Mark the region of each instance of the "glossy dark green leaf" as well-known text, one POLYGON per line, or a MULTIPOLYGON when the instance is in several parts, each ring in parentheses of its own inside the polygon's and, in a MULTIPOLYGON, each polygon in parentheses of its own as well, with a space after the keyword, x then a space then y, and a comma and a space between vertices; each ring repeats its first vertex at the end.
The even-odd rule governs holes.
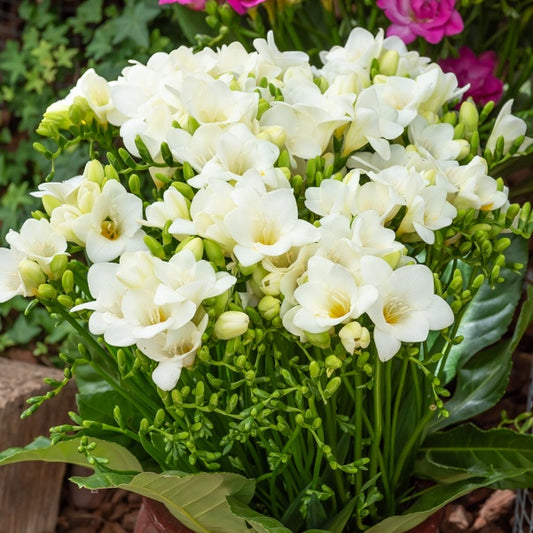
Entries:
POLYGON ((512 354, 533 318, 533 287, 528 288, 528 298, 522 307, 512 338, 502 341, 472 358, 465 366, 458 371, 457 385, 452 398, 444 405, 450 415, 446 418, 442 417, 434 420, 430 427, 430 431, 440 430, 454 424, 470 419, 494 406, 505 393, 512 365, 512 354))
POLYGON ((521 476, 520 484, 526 482, 528 486, 533 486, 533 434, 519 434, 512 430, 503 428, 497 428, 484 431, 471 424, 465 424, 445 432, 437 432, 427 437, 420 449, 429 462, 441 467, 461 470, 473 476, 478 476, 482 475, 488 478, 494 475, 501 475, 502 479, 521 476))
MULTIPOLYGON (((476 353, 498 341, 508 328, 523 290, 522 283, 523 277, 504 267, 501 272, 504 281, 492 288, 486 282, 481 288, 469 306, 461 322, 457 334, 464 337, 463 342, 452 347, 446 362, 441 378, 444 383, 450 382, 456 375, 459 369, 467 363, 476 353)), ((528 256, 527 240, 520 238, 514 238, 512 244, 505 253, 508 262, 526 264, 528 256)))

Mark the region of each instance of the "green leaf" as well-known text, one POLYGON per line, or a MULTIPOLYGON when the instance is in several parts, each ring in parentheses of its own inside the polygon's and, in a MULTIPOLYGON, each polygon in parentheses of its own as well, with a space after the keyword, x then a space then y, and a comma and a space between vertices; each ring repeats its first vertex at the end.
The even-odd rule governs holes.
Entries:
MULTIPOLYGON (((29 461, 63 462, 86 466, 90 467, 84 455, 77 450, 80 445, 80 438, 75 438, 52 445, 50 439, 43 437, 39 437, 24 448, 10 448, 0 453, 0 465, 29 461)), ((109 461, 106 467, 119 471, 142 471, 142 467, 136 457, 125 448, 117 444, 96 438, 91 438, 90 442, 96 443, 95 453, 100 457, 106 457, 109 461)))
MULTIPOLYGON (((508 429, 493 429, 486 431, 482 430, 471 424, 465 424, 446 432, 435 433, 426 438, 419 451, 425 452, 426 460, 430 463, 442 468, 449 468, 456 471, 461 470, 473 476, 484 476, 489 477, 497 475, 503 479, 515 477, 517 485, 513 488, 521 488, 533 486, 533 435, 527 434, 520 434, 508 429)), ((429 469, 425 468, 426 475, 429 469)))
POLYGON ((263 515, 258 512, 253 510, 241 501, 230 497, 228 500, 231 510, 237 517, 245 519, 253 528, 253 530, 259 533, 292 533, 290 529, 286 528, 282 523, 270 517, 263 515))
POLYGON ((327 522, 326 526, 328 530, 332 533, 342 533, 346 525, 351 517, 357 501, 357 497, 354 497, 346 504, 342 510, 329 521, 327 522))
POLYGON ((235 515, 232 511, 227 499, 231 497, 233 502, 237 501, 245 505, 250 501, 254 491, 255 482, 239 475, 230 473, 207 473, 187 474, 176 472, 167 472, 160 474, 152 472, 143 472, 136 475, 109 473, 98 473, 86 478, 70 478, 80 487, 94 490, 108 488, 121 488, 161 502, 165 505, 168 509, 182 524, 196 532, 203 533, 240 533, 249 532, 245 520, 235 515))
MULTIPOLYGON (((454 378, 458 371, 474 354, 498 341, 503 334, 507 330, 522 293, 522 277, 507 268, 502 268, 501 273, 504 281, 491 288, 486 282, 481 288, 469 306, 461 322, 457 334, 464 337, 463 342, 452 347, 444 368, 444 374, 441 379, 444 383, 448 383, 454 378)), ((527 241, 522 238, 514 238, 512 244, 506 252, 507 262, 527 264, 528 252, 527 241)))
POLYGON ((113 20, 114 35, 112 40, 112 44, 117 44, 127 39, 131 39, 141 47, 148 47, 150 43, 149 34, 148 23, 159 14, 159 8, 143 3, 131 2, 127 2, 124 12, 121 16, 113 20))
POLYGON ((505 340, 475 356, 458 372, 457 385, 453 397, 444 405, 450 415, 446 418, 435 419, 428 430, 436 431, 471 418, 491 408, 498 402, 505 392, 512 366, 512 354, 533 318, 533 289, 531 285, 528 289, 528 298, 522 307, 512 339, 505 340))
POLYGON ((485 487, 492 482, 496 482, 500 480, 502 476, 493 475, 490 480, 486 478, 474 478, 464 481, 460 481, 447 485, 440 484, 436 485, 424 493, 405 514, 392 516, 385 519, 369 529, 364 533, 403 533, 408 531, 421 523, 430 516, 449 503, 479 488, 485 487))

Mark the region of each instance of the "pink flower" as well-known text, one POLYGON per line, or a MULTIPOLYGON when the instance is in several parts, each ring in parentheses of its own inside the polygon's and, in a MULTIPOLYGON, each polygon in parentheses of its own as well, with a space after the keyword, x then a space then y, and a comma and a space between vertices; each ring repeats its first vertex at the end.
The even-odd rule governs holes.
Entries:
POLYGON ((498 60, 495 52, 491 51, 483 52, 478 58, 470 48, 462 47, 459 51, 459 58, 450 58, 440 61, 440 65, 443 71, 448 72, 453 72, 456 76, 460 86, 470 84, 470 87, 464 96, 466 97, 471 96, 476 103, 480 105, 484 105, 489 101, 498 102, 502 95, 503 89, 503 82, 494 75, 498 60))
POLYGON ((384 10, 386 15, 392 23, 387 30, 387 35, 395 35, 399 37, 407 44, 413 42, 418 35, 433 44, 438 43, 446 35, 454 35, 460 33, 463 29, 463 22, 460 14, 455 8, 455 0, 377 0, 377 6, 384 10))
POLYGON ((191 9, 199 11, 203 10, 206 4, 206 0, 159 0, 159 5, 178 3, 182 5, 185 5, 191 9))
POLYGON ((227 0, 228 4, 240 15, 246 14, 247 10, 265 1, 266 0, 227 0))

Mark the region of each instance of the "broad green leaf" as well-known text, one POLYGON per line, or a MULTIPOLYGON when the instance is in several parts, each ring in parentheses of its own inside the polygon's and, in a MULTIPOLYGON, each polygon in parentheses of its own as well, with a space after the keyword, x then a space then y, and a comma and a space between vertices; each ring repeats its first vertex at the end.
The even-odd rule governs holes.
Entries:
POLYGON ((512 365, 512 354, 533 318, 533 287, 529 286, 528 291, 528 298, 522 307, 512 339, 505 340, 475 356, 458 372, 456 388, 453 397, 444 405, 450 415, 446 418, 435 419, 429 428, 432 432, 469 419, 491 408, 498 402, 505 392, 512 365))
MULTIPOLYGON (((91 467, 87 462, 85 455, 79 452, 80 438, 75 438, 52 445, 50 439, 43 437, 38 438, 24 448, 10 448, 0 453, 0 465, 28 461, 64 462, 91 467)), ((107 458, 109 462, 106 466, 111 469, 119 471, 142 471, 142 467, 136 457, 125 448, 115 443, 91 437, 90 442, 96 443, 94 455, 107 458)))
POLYGON ((366 531, 365 533, 403 533, 408 531, 421 523, 434 513, 447 504, 479 488, 485 487, 502 479, 502 476, 493 475, 491 478, 474 478, 446 485, 440 484, 436 485, 423 494, 405 514, 388 517, 366 531))
MULTIPOLYGON (((446 362, 441 379, 444 383, 450 382, 455 376, 458 370, 472 357, 481 350, 497 342, 507 329, 511 320, 522 293, 522 277, 504 267, 501 272, 504 281, 491 288, 486 282, 481 288, 469 306, 462 319, 457 334, 464 337, 463 342, 452 347, 446 362)), ((508 262, 526 264, 528 256, 527 240, 520 238, 514 238, 512 244, 505 253, 508 262)))
POLYGON ((255 486, 255 482, 239 475, 230 473, 208 473, 186 474, 178 472, 167 472, 160 474, 149 472, 137 474, 97 473, 87 478, 74 477, 70 479, 81 487, 90 489, 121 488, 161 502, 165 505, 168 509, 182 524, 198 533, 240 533, 249 532, 244 519, 237 516, 233 513, 227 499, 232 496, 233 501, 240 501, 245 505, 251 500, 255 486))
POLYGON ((228 500, 231 510, 237 517, 245 519, 253 528, 253 530, 259 533, 292 533, 290 529, 286 528, 282 523, 270 517, 263 515, 252 509, 241 501, 230 497, 228 500))
POLYGON ((501 475, 502 479, 520 476, 526 486, 533 486, 533 434, 519 434, 509 429, 500 428, 484 431, 471 424, 465 424, 446 432, 435 433, 426 438, 419 450, 425 454, 428 461, 439 466, 462 470, 474 476, 484 475, 488 477, 495 474, 501 475))

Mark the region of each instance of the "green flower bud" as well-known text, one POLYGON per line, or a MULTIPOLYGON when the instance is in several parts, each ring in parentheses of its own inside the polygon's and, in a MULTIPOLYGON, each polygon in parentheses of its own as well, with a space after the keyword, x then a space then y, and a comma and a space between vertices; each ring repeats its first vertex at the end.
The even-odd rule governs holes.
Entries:
POLYGON ((259 301, 258 306, 259 313, 268 321, 272 320, 274 317, 279 315, 281 304, 280 300, 270 295, 265 296, 259 301))
POLYGON ((146 234, 143 239, 145 244, 146 244, 152 254, 156 257, 162 259, 166 259, 166 254, 162 245, 154 238, 146 234))
POLYGON ((25 259, 20 262, 18 267, 19 273, 26 288, 30 293, 35 294, 36 290, 42 284, 46 282, 46 277, 41 268, 36 262, 26 259, 25 259))
POLYGON ((66 254, 56 254, 53 258, 49 265, 50 275, 51 279, 60 279, 65 271, 68 264, 68 258, 66 254))
POLYGON ((50 195, 44 195, 41 200, 44 208, 47 214, 50 216, 55 208, 61 206, 62 202, 58 199, 57 198, 50 195))
POLYGON ((395 50, 389 49, 382 54, 378 61, 379 65, 379 70, 380 74, 387 76, 392 76, 396 74, 398 66, 399 60, 399 53, 395 50))
POLYGON ((38 296, 42 298, 51 299, 55 299, 57 295, 57 292, 53 286, 49 284, 44 283, 44 284, 39 285, 37 292, 38 296))
POLYGON ((69 309, 73 306, 73 302, 72 298, 67 295, 63 294, 59 294, 57 298, 58 303, 62 306, 67 309, 69 309))
POLYGON ((221 269, 225 269, 226 265, 224 255, 221 248, 218 244, 213 241, 205 238, 203 244, 205 253, 207 257, 216 267, 221 269))
POLYGON ((327 385, 324 391, 324 395, 326 398, 330 398, 337 390, 341 384, 341 378, 337 376, 330 380, 327 385))
POLYGON ((88 162, 85 167, 84 172, 84 177, 90 181, 97 183, 101 185, 104 179, 105 175, 103 165, 97 160, 95 159, 88 162))
POLYGON ((326 349, 330 347, 331 339, 329 332, 315 333, 304 332, 309 343, 322 349, 326 349))
POLYGON ((218 339, 227 340, 235 338, 245 333, 248 328, 249 322, 249 318, 246 313, 238 311, 226 311, 219 316, 215 324, 213 332, 218 339))
POLYGON ((459 121, 463 124, 465 129, 464 134, 466 139, 469 140, 474 132, 477 131, 479 124, 479 114, 475 105, 472 101, 468 100, 462 103, 460 108, 459 115, 459 121))
POLYGON ((315 379, 319 378, 321 373, 321 369, 319 363, 316 361, 312 361, 309 365, 309 373, 311 378, 315 380, 315 379))
POLYGON ((341 368, 343 363, 341 359, 340 359, 335 355, 330 355, 326 357, 325 362, 326 367, 333 370, 341 368))

